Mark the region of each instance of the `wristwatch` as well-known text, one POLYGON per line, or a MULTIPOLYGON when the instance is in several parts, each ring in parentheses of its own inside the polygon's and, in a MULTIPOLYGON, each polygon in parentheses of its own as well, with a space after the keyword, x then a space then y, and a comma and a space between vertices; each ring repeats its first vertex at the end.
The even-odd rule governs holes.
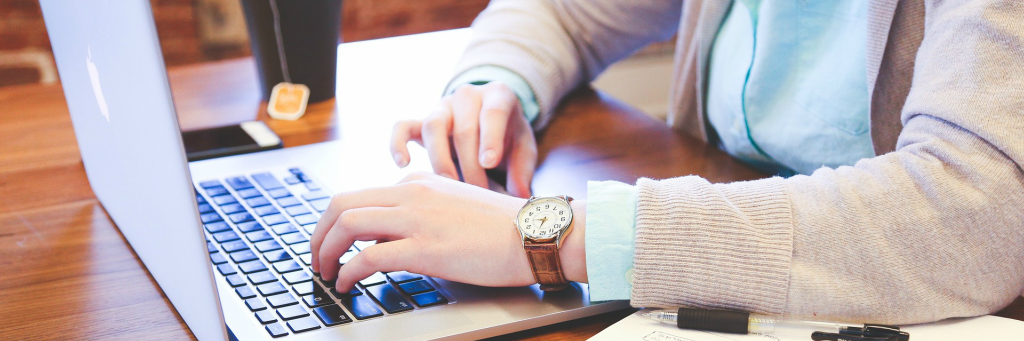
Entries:
POLYGON ((562 240, 572 231, 573 213, 569 203, 574 199, 568 196, 554 196, 552 197, 531 197, 519 212, 516 219, 515 224, 521 234, 523 245, 530 263, 535 278, 543 291, 555 291, 564 289, 569 285, 563 274, 558 253, 562 240))

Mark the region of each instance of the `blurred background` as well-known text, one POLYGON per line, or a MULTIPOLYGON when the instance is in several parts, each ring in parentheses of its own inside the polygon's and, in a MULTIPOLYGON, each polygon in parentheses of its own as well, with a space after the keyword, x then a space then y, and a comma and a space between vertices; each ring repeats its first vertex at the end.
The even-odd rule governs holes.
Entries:
MULTIPOLYGON (((166 63, 169 67, 194 63, 241 57, 251 55, 243 13, 239 0, 151 0, 166 63)), ((343 0, 342 40, 348 42, 467 27, 486 6, 489 0, 441 0, 419 1, 395 0, 343 0)), ((38 0, 1 0, 0 5, 0 86, 37 83, 52 83, 58 81, 47 35, 38 0)))
MULTIPOLYGON (((170 67, 248 56, 252 54, 240 0, 151 0, 166 65, 170 67)), ((343 0, 341 37, 344 42, 350 42, 468 27, 476 16, 487 6, 489 0, 439 0, 419 1, 397 0, 343 0)), ((38 0, 0 0, 0 87, 27 84, 51 84, 59 82, 38 0)), ((599 88, 655 117, 664 119, 667 109, 668 90, 671 79, 673 42, 669 41, 650 46, 636 55, 613 66, 592 84, 599 88)))

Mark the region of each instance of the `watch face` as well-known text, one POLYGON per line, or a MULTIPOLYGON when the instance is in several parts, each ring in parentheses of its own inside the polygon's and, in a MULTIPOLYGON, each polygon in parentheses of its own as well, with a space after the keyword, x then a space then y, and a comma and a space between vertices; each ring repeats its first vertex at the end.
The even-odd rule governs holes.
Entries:
POLYGON ((529 203, 521 210, 517 219, 517 223, 520 229, 529 237, 540 239, 552 238, 558 235, 559 232, 568 227, 572 220, 572 213, 567 203, 562 200, 555 198, 542 198, 529 203))

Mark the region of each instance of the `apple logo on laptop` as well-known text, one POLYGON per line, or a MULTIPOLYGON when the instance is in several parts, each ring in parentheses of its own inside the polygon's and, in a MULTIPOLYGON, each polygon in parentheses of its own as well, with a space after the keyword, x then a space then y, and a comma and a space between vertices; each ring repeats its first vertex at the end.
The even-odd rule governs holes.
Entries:
POLYGON ((109 114, 109 109, 102 91, 99 78, 99 73, 97 68, 91 57, 91 47, 87 47, 88 52, 87 59, 87 69, 91 82, 92 88, 102 115, 103 115, 108 123, 110 121, 109 114))

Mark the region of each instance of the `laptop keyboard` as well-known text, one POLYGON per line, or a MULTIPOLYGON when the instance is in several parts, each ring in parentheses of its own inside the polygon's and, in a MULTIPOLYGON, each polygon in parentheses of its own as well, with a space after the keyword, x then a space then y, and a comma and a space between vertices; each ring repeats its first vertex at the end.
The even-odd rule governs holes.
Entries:
MULTIPOLYGON (((335 290, 333 281, 326 282, 312 273, 309 241, 320 215, 329 205, 331 196, 297 168, 290 168, 286 176, 279 178, 268 172, 200 182, 197 192, 198 207, 207 237, 207 246, 213 267, 230 286, 253 314, 254 321, 263 326, 273 338, 380 317, 455 302, 436 290, 436 283, 424 276, 403 271, 386 273, 376 273, 363 280, 351 291, 341 293, 335 290)), ((342 265, 374 242, 357 242, 338 260, 342 265)))

